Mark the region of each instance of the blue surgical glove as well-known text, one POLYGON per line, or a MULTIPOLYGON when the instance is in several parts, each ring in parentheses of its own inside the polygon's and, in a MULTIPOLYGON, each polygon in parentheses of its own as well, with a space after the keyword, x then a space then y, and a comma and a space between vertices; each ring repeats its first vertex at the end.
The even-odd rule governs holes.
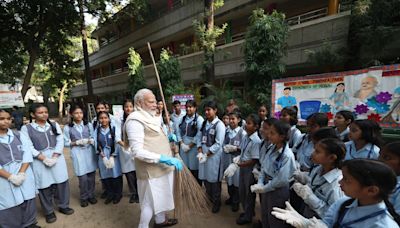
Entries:
POLYGON ((168 134, 169 143, 170 142, 178 142, 177 137, 175 134, 172 133, 168 134))
POLYGON ((159 158, 159 162, 170 166, 175 166, 175 168, 179 171, 180 171, 184 168, 183 167, 181 160, 180 160, 176 158, 164 155, 161 155, 160 160, 159 158))

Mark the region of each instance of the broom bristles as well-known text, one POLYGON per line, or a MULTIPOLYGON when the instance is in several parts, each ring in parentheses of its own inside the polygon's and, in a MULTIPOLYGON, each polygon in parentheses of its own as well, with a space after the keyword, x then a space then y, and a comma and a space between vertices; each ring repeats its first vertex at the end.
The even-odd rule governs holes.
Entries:
MULTIPOLYGON (((188 218, 188 214, 203 215, 201 216, 210 214, 212 204, 207 195, 204 188, 200 186, 198 182, 187 167, 186 168, 185 164, 183 170, 179 172, 177 170, 175 173, 174 193, 175 209, 175 216, 181 219, 188 218)), ((179 155, 176 155, 177 158, 181 159, 179 155)))

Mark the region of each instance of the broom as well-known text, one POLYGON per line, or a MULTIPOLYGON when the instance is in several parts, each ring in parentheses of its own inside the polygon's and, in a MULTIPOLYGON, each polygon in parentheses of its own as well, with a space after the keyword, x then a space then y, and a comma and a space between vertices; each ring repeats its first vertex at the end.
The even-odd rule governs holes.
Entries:
MULTIPOLYGON (((183 165, 183 170, 180 172, 175 170, 174 193, 174 200, 175 204, 174 215, 175 218, 185 219, 189 218, 188 214, 206 215, 210 214, 211 202, 208 197, 203 188, 199 185, 197 181, 190 171, 184 164, 176 149, 175 152, 175 157, 181 160, 183 165)), ((154 58, 150 43, 148 42, 147 44, 152 61, 156 76, 162 100, 164 104, 164 111, 166 115, 167 119, 167 124, 171 133, 172 131, 170 128, 169 114, 165 100, 161 83, 157 67, 154 58)), ((176 145, 172 141, 173 146, 176 148, 176 145)))

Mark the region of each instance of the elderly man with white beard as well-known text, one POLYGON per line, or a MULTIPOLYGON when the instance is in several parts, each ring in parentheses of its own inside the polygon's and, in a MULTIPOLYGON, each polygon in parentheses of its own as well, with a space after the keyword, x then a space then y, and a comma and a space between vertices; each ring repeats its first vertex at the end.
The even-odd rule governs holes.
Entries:
POLYGON ((178 221, 175 219, 167 219, 166 212, 174 209, 173 184, 174 169, 182 170, 183 166, 179 159, 172 157, 172 152, 168 138, 162 129, 159 118, 155 117, 157 106, 155 97, 151 90, 147 89, 141 89, 136 94, 134 98, 134 111, 127 118, 124 127, 124 133, 129 142, 125 148, 133 157, 135 161, 137 178, 138 189, 141 212, 139 228, 147 228, 154 214, 155 216, 155 227, 163 227, 176 225, 178 221))

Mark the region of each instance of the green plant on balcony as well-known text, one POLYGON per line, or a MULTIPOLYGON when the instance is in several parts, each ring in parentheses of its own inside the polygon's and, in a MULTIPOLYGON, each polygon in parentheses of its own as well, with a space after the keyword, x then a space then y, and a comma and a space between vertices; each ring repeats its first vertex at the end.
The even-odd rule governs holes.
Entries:
POLYGON ((247 29, 244 46, 245 60, 245 69, 248 75, 249 79, 246 86, 250 96, 256 99, 260 103, 269 103, 270 99, 272 79, 279 78, 285 70, 285 65, 282 60, 282 59, 286 53, 289 27, 285 21, 285 15, 274 10, 271 14, 266 14, 263 9, 255 9, 250 18, 250 25, 247 29))
POLYGON ((314 67, 320 67, 322 68, 324 72, 331 72, 337 67, 342 67, 346 61, 347 57, 343 50, 344 50, 343 47, 336 47, 338 48, 333 47, 332 43, 327 41, 318 49, 316 50, 306 50, 305 53, 307 56, 307 62, 313 66, 314 67))
POLYGON ((214 83, 215 74, 214 69, 214 58, 216 47, 217 40, 224 32, 227 26, 226 23, 221 26, 215 26, 214 21, 214 11, 224 5, 224 0, 204 0, 205 9, 204 16, 204 20, 197 20, 193 21, 193 25, 197 39, 198 39, 199 45, 204 52, 204 63, 203 61, 204 77, 205 81, 209 83, 214 83))
POLYGON ((128 88, 132 96, 134 96, 139 89, 146 87, 146 85, 144 77, 144 70, 143 66, 142 59, 139 54, 139 53, 136 52, 134 48, 130 48, 129 50, 129 54, 127 62, 128 63, 129 71, 129 79, 128 88))
POLYGON ((184 87, 181 76, 180 68, 180 64, 178 58, 172 54, 173 53, 166 49, 162 49, 160 56, 160 60, 157 67, 159 71, 160 75, 160 79, 163 87, 163 91, 166 99, 166 101, 171 101, 172 96, 175 94, 184 93, 184 87))

